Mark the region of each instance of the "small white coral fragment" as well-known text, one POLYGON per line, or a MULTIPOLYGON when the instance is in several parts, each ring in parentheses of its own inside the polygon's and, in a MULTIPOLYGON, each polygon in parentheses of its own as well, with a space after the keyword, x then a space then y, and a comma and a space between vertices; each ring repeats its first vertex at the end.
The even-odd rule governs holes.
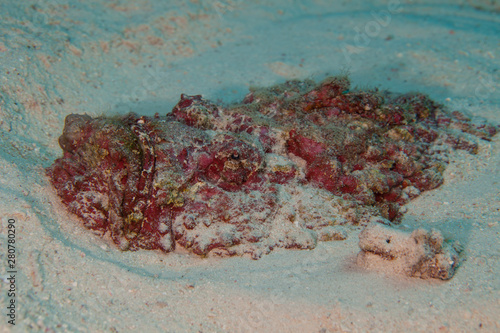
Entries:
POLYGON ((433 278, 447 280, 452 278, 459 263, 459 257, 457 251, 450 245, 445 242, 441 233, 434 229, 430 231, 419 229, 409 233, 376 223, 366 227, 359 235, 359 245, 361 249, 357 257, 357 264, 368 269, 382 270, 389 272, 406 275, 412 277, 419 277, 424 279, 433 278))

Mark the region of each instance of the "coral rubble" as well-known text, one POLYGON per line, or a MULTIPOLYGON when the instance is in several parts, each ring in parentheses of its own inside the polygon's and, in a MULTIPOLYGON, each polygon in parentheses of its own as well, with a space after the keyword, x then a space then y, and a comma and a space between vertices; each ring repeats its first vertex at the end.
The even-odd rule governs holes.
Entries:
POLYGON ((347 77, 334 77, 317 84, 311 81, 292 81, 269 88, 252 90, 240 104, 220 106, 198 96, 182 95, 180 101, 166 117, 143 117, 132 114, 111 118, 68 115, 59 142, 64 154, 46 171, 63 202, 71 212, 81 217, 86 227, 102 234, 108 233, 121 249, 158 249, 168 252, 180 245, 199 255, 214 253, 221 255, 249 254, 255 259, 277 247, 311 249, 320 241, 345 238, 341 225, 366 225, 375 216, 397 222, 401 215, 399 208, 421 192, 440 186, 446 162, 446 149, 453 148, 476 152, 478 139, 489 140, 499 128, 470 119, 458 112, 448 112, 423 94, 398 95, 385 92, 351 90, 347 77))
POLYGON ((410 233, 405 232, 379 224, 371 224, 364 229, 359 235, 359 244, 361 251, 359 252, 357 260, 360 265, 367 268, 384 269, 412 277, 429 278, 436 278, 444 280, 450 279, 454 274, 459 262, 459 258, 457 250, 452 246, 445 242, 443 237, 439 231, 435 230, 427 231, 423 229, 418 229, 410 233))

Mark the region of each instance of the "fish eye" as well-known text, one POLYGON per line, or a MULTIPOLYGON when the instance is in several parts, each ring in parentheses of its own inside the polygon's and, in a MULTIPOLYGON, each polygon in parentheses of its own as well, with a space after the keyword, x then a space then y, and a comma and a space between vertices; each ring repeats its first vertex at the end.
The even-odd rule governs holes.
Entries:
POLYGON ((230 157, 231 157, 231 159, 235 160, 239 160, 240 156, 238 152, 233 152, 230 157))

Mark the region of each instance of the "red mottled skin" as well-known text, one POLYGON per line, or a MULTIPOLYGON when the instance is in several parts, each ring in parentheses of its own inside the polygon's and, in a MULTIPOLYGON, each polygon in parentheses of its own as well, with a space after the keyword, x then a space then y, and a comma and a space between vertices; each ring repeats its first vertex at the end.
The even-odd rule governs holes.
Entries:
MULTIPOLYGON (((294 207, 287 217, 277 215, 289 204, 283 193, 312 186, 329 192, 332 198, 341 197, 346 207, 377 214, 396 222, 400 217, 399 207, 422 191, 433 189, 442 184, 447 155, 434 153, 433 147, 446 145, 475 153, 478 148, 477 139, 488 140, 498 132, 498 127, 456 112, 448 112, 423 94, 398 95, 375 91, 351 91, 347 77, 334 77, 317 85, 310 81, 292 81, 270 88, 252 90, 241 103, 227 107, 218 106, 200 97, 183 95, 168 117, 140 117, 133 114, 114 118, 94 118, 84 115, 68 115, 59 143, 65 154, 46 170, 60 198, 71 212, 81 217, 85 226, 102 234, 108 233, 121 249, 159 249, 168 253, 180 245, 201 256, 215 250, 219 254, 231 255, 249 253, 254 259, 276 247, 293 248, 313 248, 322 228, 330 226, 328 222, 295 221, 294 207), (284 217, 287 222, 276 227, 284 217)), ((366 219, 350 216, 351 223, 366 223, 366 219)))

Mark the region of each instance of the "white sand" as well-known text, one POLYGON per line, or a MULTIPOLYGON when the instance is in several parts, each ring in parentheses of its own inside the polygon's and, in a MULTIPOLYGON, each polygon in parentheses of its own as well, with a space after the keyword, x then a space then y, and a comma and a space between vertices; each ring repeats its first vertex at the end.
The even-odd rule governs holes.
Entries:
POLYGON ((321 243, 314 251, 278 250, 257 261, 239 257, 202 259, 185 253, 164 254, 152 251, 121 252, 106 240, 92 235, 58 201, 43 172, 62 153, 57 143, 65 116, 70 113, 107 114, 134 112, 149 115, 168 112, 182 93, 203 94, 206 98, 230 102, 242 98, 250 85, 271 85, 292 78, 317 78, 349 69, 354 85, 402 91, 419 90, 451 108, 500 122, 500 43, 500 6, 497 1, 403 1, 392 9, 390 1, 287 1, 283 0, 251 2, 239 0, 201 1, 112 1, 95 0, 82 2, 44 1, 0 2, 0 265, 2 314, 0 331, 165 332, 368 332, 500 332, 500 136, 482 144, 478 156, 456 151, 445 174, 445 185, 410 202, 403 224, 404 228, 435 227, 463 244, 466 258, 451 281, 420 280, 364 271, 355 265, 359 230, 351 233, 346 241, 321 243), (7 323, 7 218, 17 219, 17 315, 15 328, 7 323), (356 32, 368 30, 367 40, 356 38, 356 32))

